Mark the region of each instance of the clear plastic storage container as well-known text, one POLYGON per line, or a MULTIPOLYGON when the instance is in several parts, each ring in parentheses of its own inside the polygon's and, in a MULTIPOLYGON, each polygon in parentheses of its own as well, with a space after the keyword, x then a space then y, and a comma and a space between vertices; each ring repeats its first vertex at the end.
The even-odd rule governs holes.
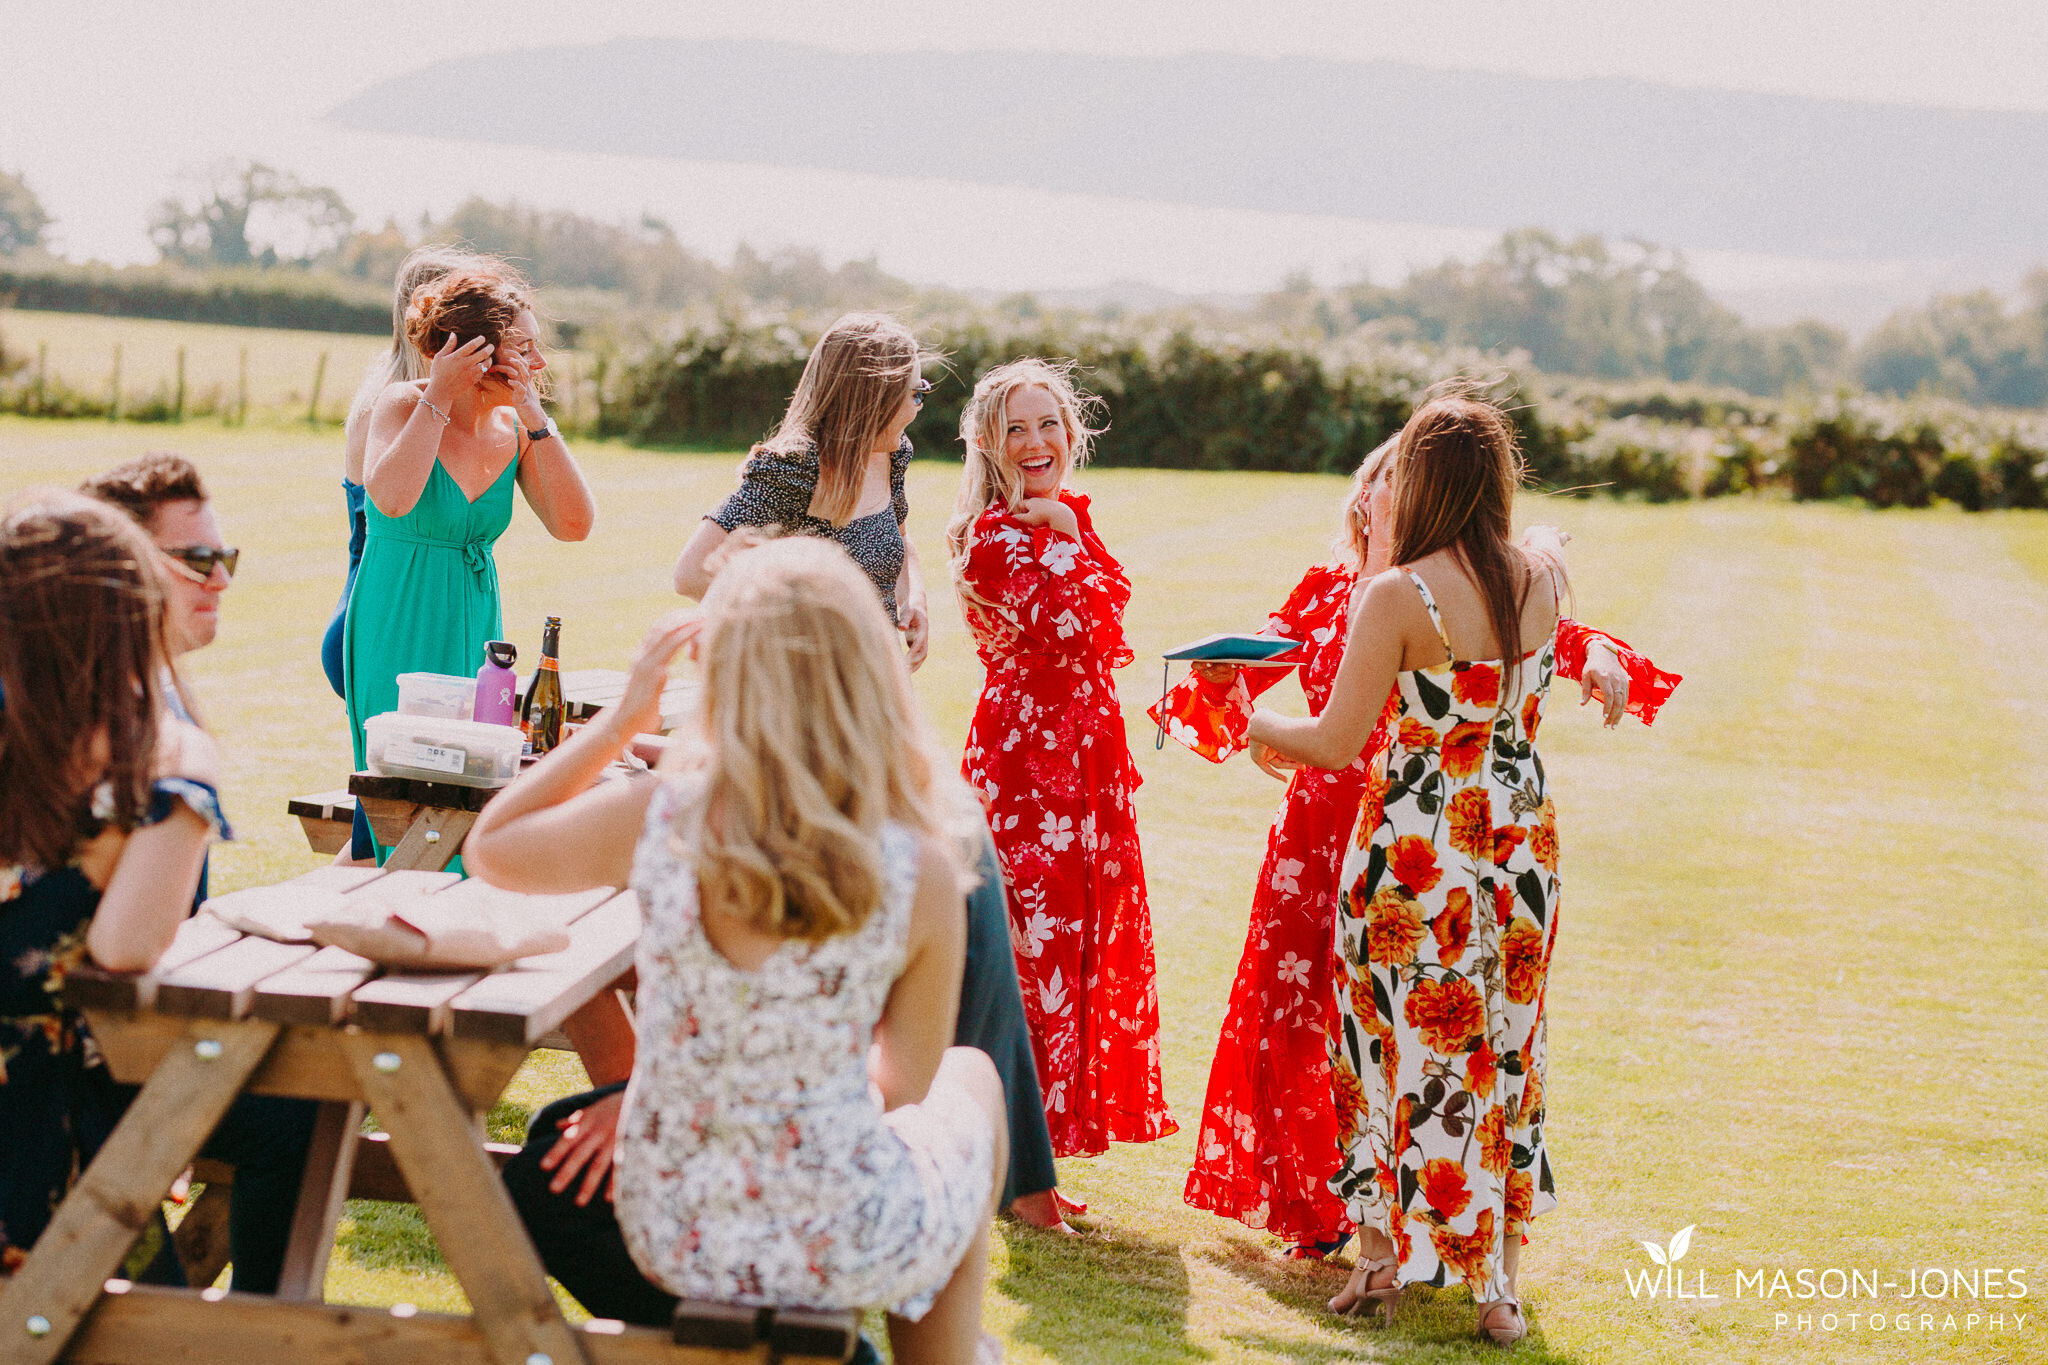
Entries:
POLYGON ((473 717, 476 677, 413 672, 398 675, 399 698, 396 713, 400 715, 468 720, 473 717))
POLYGON ((379 774, 478 787, 494 787, 509 783, 518 772, 524 737, 520 728, 445 717, 409 715, 393 712, 370 718, 365 724, 367 758, 371 770, 379 774))

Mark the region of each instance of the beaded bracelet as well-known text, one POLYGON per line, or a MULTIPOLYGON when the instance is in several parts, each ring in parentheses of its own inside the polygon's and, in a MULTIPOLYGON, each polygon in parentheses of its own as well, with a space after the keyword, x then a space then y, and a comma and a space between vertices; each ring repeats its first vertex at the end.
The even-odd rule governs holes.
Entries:
POLYGON ((450 416, 422 394, 418 402, 425 407, 441 420, 444 426, 451 425, 450 416))

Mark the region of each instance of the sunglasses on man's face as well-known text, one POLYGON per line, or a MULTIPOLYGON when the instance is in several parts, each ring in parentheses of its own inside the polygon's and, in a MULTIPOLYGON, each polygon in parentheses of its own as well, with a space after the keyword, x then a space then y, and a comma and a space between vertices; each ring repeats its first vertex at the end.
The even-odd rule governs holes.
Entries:
POLYGON ((213 567, 217 564, 222 567, 229 578, 233 577, 238 567, 239 548, 198 545, 178 548, 164 548, 162 552, 182 565, 202 582, 210 578, 213 567))
POLYGON ((911 398, 914 406, 920 408, 924 405, 927 396, 934 387, 931 381, 920 378, 913 387, 911 398))

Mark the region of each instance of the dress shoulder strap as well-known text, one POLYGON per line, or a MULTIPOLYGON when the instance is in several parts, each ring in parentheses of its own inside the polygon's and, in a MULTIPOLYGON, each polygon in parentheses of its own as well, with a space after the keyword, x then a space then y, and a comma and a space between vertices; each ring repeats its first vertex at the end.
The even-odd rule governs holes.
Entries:
POLYGON ((1404 568, 1404 572, 1416 588, 1427 611, 1448 658, 1455 660, 1456 655, 1450 644, 1436 603, 1427 585, 1412 568, 1404 568))

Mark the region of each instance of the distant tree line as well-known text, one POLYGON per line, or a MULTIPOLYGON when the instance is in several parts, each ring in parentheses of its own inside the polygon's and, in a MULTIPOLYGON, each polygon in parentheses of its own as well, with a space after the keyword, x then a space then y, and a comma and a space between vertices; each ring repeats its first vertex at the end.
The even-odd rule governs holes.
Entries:
MULTIPOLYGON (((406 252, 424 241, 462 243, 513 259, 544 289, 569 341, 625 318, 629 334, 649 335, 682 309, 739 315, 756 306, 785 310, 800 320, 862 306, 896 309, 913 319, 956 317, 970 306, 963 295, 915 287, 863 260, 828 266, 815 250, 787 249, 764 255, 742 245, 725 265, 690 250, 661 218, 611 224, 572 212, 470 198, 444 217, 364 229, 338 193, 259 162, 221 163, 191 176, 153 212, 148 226, 162 264, 122 270, 70 266, 47 255, 51 217, 20 177, 0 173, 0 295, 17 306, 338 330, 382 330, 377 300, 406 252)), ((1123 321, 1200 336, 1247 337, 1274 349, 1418 344, 1468 350, 1554 374, 1610 381, 1661 380, 1775 396, 1857 387, 1882 395, 1944 397, 1981 405, 2048 406, 2048 269, 2033 274, 2016 303, 1989 292, 1943 297, 1894 315, 1856 347, 1842 331, 1816 321, 1755 328, 1712 298, 1673 250, 1527 229, 1506 234, 1483 258, 1416 271, 1398 286, 1361 282, 1326 290, 1299 276, 1243 307, 1185 305, 1127 318, 1115 307, 1074 314, 1073 321, 1123 321)), ((977 310, 999 328, 1067 314, 1021 294, 977 310)))

